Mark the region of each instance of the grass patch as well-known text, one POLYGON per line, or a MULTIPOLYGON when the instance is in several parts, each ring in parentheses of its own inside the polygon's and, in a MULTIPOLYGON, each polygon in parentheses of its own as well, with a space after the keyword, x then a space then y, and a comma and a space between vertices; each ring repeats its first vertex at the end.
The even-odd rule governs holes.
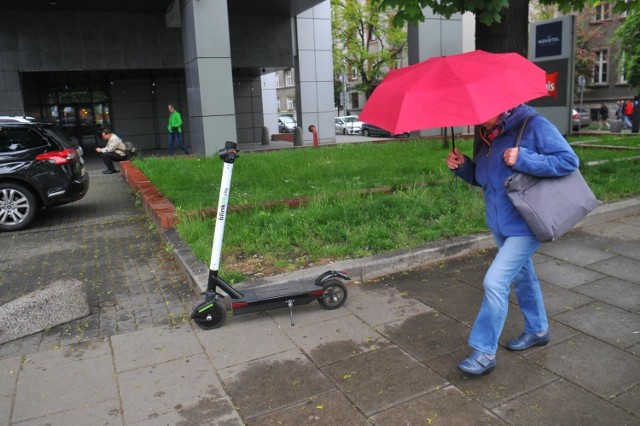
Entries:
MULTIPOLYGON (((326 147, 318 150, 308 149, 281 150, 263 153, 240 153, 240 158, 234 165, 230 205, 251 204, 299 197, 320 196, 387 186, 394 188, 419 182, 431 182, 449 175, 444 162, 448 149, 443 148, 440 141, 414 141, 374 144, 348 144, 326 147)), ((181 158, 164 157, 134 161, 135 165, 150 179, 171 202, 185 210, 217 207, 222 167, 222 161, 215 157, 181 158)), ((471 141, 459 142, 462 152, 471 152, 471 141)))
MULTIPOLYGON (((269 209, 254 207, 232 212, 227 216, 221 272, 230 282, 238 282, 250 276, 273 274, 342 259, 360 257, 417 246, 436 240, 486 231, 481 190, 452 177, 444 162, 449 150, 439 141, 410 140, 376 144, 350 144, 312 149, 283 150, 265 153, 242 153, 234 168, 230 205, 243 205, 299 197, 309 197, 311 201, 296 209, 279 206, 269 209), (362 195, 359 191, 379 187, 394 188, 392 193, 362 195)), ((215 219, 187 213, 200 209, 216 207, 223 163, 217 157, 201 158, 162 158, 144 159, 135 163, 177 207, 180 215, 177 231, 204 263, 209 264, 215 219)), ((640 169, 640 160, 625 160, 624 164, 613 162, 583 169, 583 174, 599 199, 608 202, 640 194, 637 179, 640 169)), ((629 152, 596 148, 575 148, 583 164, 588 161, 626 158, 629 152)), ((458 148, 469 155, 472 149, 471 140, 459 140, 458 148)), ((627 142, 638 143, 640 137, 626 137, 627 142)))

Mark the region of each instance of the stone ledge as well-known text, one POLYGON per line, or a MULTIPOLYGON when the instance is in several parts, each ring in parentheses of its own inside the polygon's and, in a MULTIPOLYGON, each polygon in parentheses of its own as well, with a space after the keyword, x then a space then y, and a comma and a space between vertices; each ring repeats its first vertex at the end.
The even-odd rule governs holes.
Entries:
POLYGON ((274 141, 282 141, 294 143, 294 133, 278 133, 280 134, 275 134, 271 135, 271 140, 274 141))
POLYGON ((90 308, 86 289, 80 281, 73 279, 55 281, 41 289, 27 294, 0 306, 0 344, 87 316, 90 312, 90 308))

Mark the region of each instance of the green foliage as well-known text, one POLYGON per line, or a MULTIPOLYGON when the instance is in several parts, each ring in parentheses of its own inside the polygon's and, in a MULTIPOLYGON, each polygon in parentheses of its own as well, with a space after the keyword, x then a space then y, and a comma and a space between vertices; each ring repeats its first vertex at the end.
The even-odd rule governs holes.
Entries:
MULTIPOLYGON (((396 25, 402 25, 407 22, 417 23, 424 20, 422 9, 429 7, 436 13, 448 18, 455 13, 471 12, 477 15, 480 22, 488 26, 499 23, 501 19, 500 14, 503 9, 509 7, 509 1, 505 0, 372 0, 381 3, 384 7, 397 8, 397 14, 395 19, 396 25)), ((601 0, 538 0, 541 5, 556 5, 561 12, 566 13, 583 10, 586 6, 599 4, 601 0)), ((612 3, 614 12, 618 13, 640 9, 640 0, 618 0, 612 3)))
POLYGON ((339 76, 350 73, 352 67, 356 68, 362 83, 357 89, 365 93, 368 97, 403 50, 407 41, 407 35, 403 25, 395 27, 389 18, 394 16, 392 11, 376 2, 364 2, 357 0, 331 0, 334 75, 339 76))
POLYGON ((621 48, 624 52, 624 65, 626 79, 631 86, 640 90, 640 11, 636 9, 630 10, 624 22, 618 28, 615 33, 615 37, 621 43, 621 48))
POLYGON ((442 1, 438 0, 374 0, 380 2, 383 6, 397 9, 397 14, 394 21, 397 25, 402 25, 407 22, 415 23, 424 21, 422 9, 429 7, 437 14, 450 18, 453 14, 469 12, 476 14, 480 22, 488 26, 501 21, 500 13, 503 8, 507 8, 509 4, 508 0, 493 0, 489 1, 481 0, 446 0, 442 1))

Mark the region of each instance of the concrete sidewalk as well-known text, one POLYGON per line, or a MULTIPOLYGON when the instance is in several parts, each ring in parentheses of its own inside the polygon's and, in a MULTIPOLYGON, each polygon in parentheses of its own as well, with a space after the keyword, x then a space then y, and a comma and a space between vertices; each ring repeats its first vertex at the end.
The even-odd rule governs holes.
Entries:
MULTIPOLYGON (((529 424, 640 424, 640 199, 600 207, 581 227, 555 243, 543 244, 535 258, 551 323, 551 344, 520 353, 499 349, 497 368, 488 376, 467 379, 455 366, 467 353, 466 340, 482 296, 482 277, 495 252, 485 235, 469 241, 431 245, 425 249, 354 261, 337 268, 354 270, 360 281, 348 285, 349 297, 344 307, 327 312, 314 303, 295 309, 296 326, 290 326, 288 309, 228 318, 224 328, 202 331, 187 320, 192 306, 200 300, 184 275, 172 266, 167 244, 145 217, 120 175, 101 176, 101 165, 90 158, 91 190, 84 201, 52 210, 27 231, 0 235, 0 295, 3 301, 60 277, 77 278, 88 285, 92 315, 0 346, 0 425, 141 424, 217 425, 324 424, 328 425, 529 424)), ((523 325, 514 300, 501 343, 520 333, 523 325)))

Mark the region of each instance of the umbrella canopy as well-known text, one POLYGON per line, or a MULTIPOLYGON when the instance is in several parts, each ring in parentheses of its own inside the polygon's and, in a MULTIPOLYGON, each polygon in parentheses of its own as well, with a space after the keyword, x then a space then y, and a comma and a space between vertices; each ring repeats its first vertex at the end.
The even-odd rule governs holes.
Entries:
POLYGON ((501 113, 524 102, 547 95, 545 71, 517 53, 496 54, 477 50, 472 52, 442 57, 434 57, 414 65, 391 71, 371 95, 359 117, 361 121, 373 124, 395 134, 429 128, 480 124, 501 113))

